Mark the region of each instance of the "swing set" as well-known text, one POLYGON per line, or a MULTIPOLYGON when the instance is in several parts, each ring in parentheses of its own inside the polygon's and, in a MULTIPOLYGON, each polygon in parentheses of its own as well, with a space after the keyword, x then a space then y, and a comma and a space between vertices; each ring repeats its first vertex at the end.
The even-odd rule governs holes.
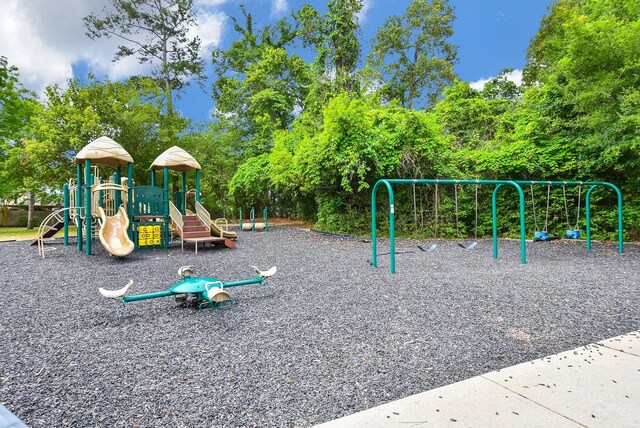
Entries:
MULTIPOLYGON (((618 229, 618 252, 623 254, 623 227, 622 194, 619 188, 612 183, 602 182, 542 181, 518 180, 465 180, 443 179, 380 179, 374 186, 372 190, 372 207, 371 214, 372 236, 372 252, 371 265, 377 268, 377 219, 376 196, 378 188, 382 186, 387 188, 389 199, 389 213, 390 269, 391 273, 395 273, 395 203, 393 185, 402 184, 413 184, 414 188, 416 184, 436 184, 436 204, 434 205, 435 221, 434 231, 437 235, 437 220, 438 216, 437 197, 437 184, 470 185, 476 185, 476 243, 477 241, 477 219, 478 215, 477 186, 482 185, 491 185, 495 186, 492 193, 492 224, 493 258, 498 259, 497 216, 497 192, 505 185, 514 187, 518 193, 520 236, 521 263, 526 264, 525 198, 522 185, 548 185, 547 215, 545 221, 545 230, 548 225, 548 209, 551 192, 551 186, 579 186, 579 202, 582 192, 582 186, 590 186, 585 195, 585 215, 586 249, 591 251, 591 215, 590 198, 592 191, 601 186, 608 187, 614 190, 617 196, 618 229)), ((579 237, 579 231, 577 225, 572 229, 569 221, 566 188, 564 191, 567 222, 569 228, 566 232, 567 237, 579 237)), ((456 207, 456 222, 458 221, 457 194, 457 189, 455 193, 456 207)), ((468 246, 460 245, 466 248, 476 248, 473 243, 468 246)), ((428 250, 421 249, 425 251, 435 251, 435 244, 428 250)), ((580 210, 578 205, 577 216, 578 220, 580 210)), ((414 189, 414 208, 416 206, 414 189)), ((417 224, 417 217, 414 213, 414 218, 417 224)))
MULTIPOLYGON (((459 247, 469 250, 475 249, 477 245, 478 229, 478 191, 479 185, 475 184, 475 209, 474 232, 474 241, 466 245, 462 243, 458 243, 459 247)), ((438 228, 439 196, 438 189, 439 183, 435 183, 434 188, 434 237, 438 238, 438 228)), ((459 183, 454 183, 454 190, 455 218, 456 239, 460 239, 459 217, 458 190, 459 183)), ((412 183, 414 224, 414 227, 417 231, 417 211, 416 188, 416 182, 412 183)), ((427 252, 432 252, 436 250, 437 244, 433 243, 428 249, 424 249, 421 245, 416 246, 422 251, 427 252)))
MULTIPOLYGON (((535 230, 534 237, 534 241, 547 241, 561 238, 557 237, 553 237, 549 236, 548 228, 548 224, 551 196, 551 190, 552 184, 547 183, 546 205, 544 226, 542 230, 538 227, 534 193, 534 185, 533 182, 530 186, 531 190, 532 212, 535 230)), ((576 213, 576 219, 574 227, 570 224, 570 220, 566 188, 566 184, 562 184, 564 208, 567 225, 567 229, 565 231, 565 238, 570 239, 579 239, 580 237, 579 223, 582 188, 583 186, 581 181, 578 186, 578 199, 576 213)))

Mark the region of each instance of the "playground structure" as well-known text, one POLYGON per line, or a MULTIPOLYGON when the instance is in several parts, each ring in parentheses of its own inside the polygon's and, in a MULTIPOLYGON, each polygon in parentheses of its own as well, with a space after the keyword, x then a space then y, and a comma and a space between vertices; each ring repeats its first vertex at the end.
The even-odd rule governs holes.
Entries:
POLYGON ((266 284, 266 279, 274 275, 278 271, 275 266, 266 271, 262 271, 256 267, 252 266, 259 277, 244 280, 227 282, 211 277, 198 277, 192 276, 195 272, 193 266, 183 266, 177 271, 182 280, 165 291, 126 296, 126 294, 133 283, 132 279, 120 290, 107 290, 99 287, 99 292, 106 298, 120 301, 124 304, 135 301, 171 296, 175 296, 178 301, 185 301, 189 295, 195 295, 198 310, 208 310, 227 306, 233 303, 226 289, 231 287, 258 284, 262 286, 266 284))
MULTIPOLYGON (((237 232, 229 230, 229 224, 227 219, 223 217, 212 219, 209 216, 209 226, 212 234, 210 235, 227 239, 231 241, 237 241, 237 232)), ((197 214, 187 208, 187 197, 192 196, 196 194, 196 189, 192 189, 186 192, 176 192, 173 199, 178 203, 183 203, 184 209, 187 215, 195 215, 197 214)), ((196 201, 194 199, 194 209, 197 209, 196 201)), ((179 210, 182 206, 178 206, 179 210)))
POLYGON ((243 223, 243 219, 242 208, 239 208, 239 224, 240 230, 244 232, 249 231, 254 232, 259 231, 263 231, 268 232, 268 207, 265 207, 263 211, 263 222, 255 222, 255 208, 252 207, 250 214, 250 223, 243 223))
MULTIPOLYGON (((591 216, 590 197, 593 190, 600 186, 610 187, 616 192, 617 198, 618 224, 618 252, 623 254, 623 219, 622 194, 619 188, 613 184, 608 182, 572 181, 541 181, 519 180, 465 180, 443 179, 380 179, 374 186, 372 190, 372 215, 371 219, 372 233, 372 254, 371 265, 377 268, 377 229, 376 196, 378 188, 383 185, 387 188, 389 199, 389 211, 390 269, 391 273, 395 273, 395 210, 393 184, 431 184, 476 185, 495 185, 492 195, 492 224, 493 258, 498 259, 497 216, 497 193, 503 186, 507 185, 515 188, 518 193, 519 202, 520 242, 521 263, 526 264, 525 198, 521 185, 535 186, 540 185, 547 185, 549 190, 552 186, 578 186, 590 186, 585 195, 586 237, 586 249, 591 251, 591 216)), ((567 230, 567 234, 575 234, 575 230, 567 230)), ((432 246, 431 251, 436 248, 432 246)))
POLYGON ((182 250, 185 242, 194 244, 196 255, 199 243, 221 244, 234 249, 235 243, 225 236, 212 236, 210 215, 200 203, 200 165, 192 156, 182 149, 175 146, 168 149, 156 158, 151 166, 151 186, 135 186, 132 175, 133 158, 118 143, 107 137, 100 137, 83 148, 75 157, 77 176, 63 186, 64 208, 53 213, 42 222, 37 242, 40 254, 44 257, 44 239, 64 229, 64 245, 68 246, 68 229, 71 221, 77 225, 77 251, 85 250, 86 256, 91 254, 92 238, 97 235, 105 248, 112 256, 125 257, 135 250, 153 248, 168 248, 170 243, 170 232, 174 231, 180 237, 182 250), (180 209, 169 198, 169 175, 171 170, 182 173, 182 194, 186 193, 187 173, 195 170, 195 197, 196 215, 187 215, 185 203, 178 203, 180 209), (108 178, 101 177, 98 164, 115 169, 115 173, 108 178), (156 173, 159 169, 163 171, 163 187, 156 187, 156 173), (123 167, 128 172, 123 178, 123 167))

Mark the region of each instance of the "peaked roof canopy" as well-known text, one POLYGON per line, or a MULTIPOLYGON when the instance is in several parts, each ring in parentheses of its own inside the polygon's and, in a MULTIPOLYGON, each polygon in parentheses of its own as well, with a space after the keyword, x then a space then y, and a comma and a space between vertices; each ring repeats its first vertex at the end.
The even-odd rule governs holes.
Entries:
POLYGON ((82 163, 83 161, 88 159, 95 163, 107 165, 116 168, 125 166, 130 163, 134 163, 134 161, 130 154, 119 144, 110 138, 105 136, 102 136, 90 143, 77 153, 75 160, 76 163, 82 163))
POLYGON ((155 159, 150 168, 156 170, 162 169, 165 167, 172 170, 183 172, 194 170, 200 170, 201 168, 200 164, 186 151, 176 146, 173 146, 165 151, 155 159))

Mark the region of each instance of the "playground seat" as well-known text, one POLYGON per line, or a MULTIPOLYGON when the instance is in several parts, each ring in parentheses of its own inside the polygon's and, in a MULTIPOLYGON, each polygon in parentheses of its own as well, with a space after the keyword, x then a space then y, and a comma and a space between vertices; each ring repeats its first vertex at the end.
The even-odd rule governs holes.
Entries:
POLYGON ((263 231, 265 228, 265 223, 254 223, 253 228, 250 223, 243 223, 242 226, 242 231, 253 231, 251 230, 259 231, 263 231))
POLYGON ((219 281, 214 282, 208 282, 205 286, 206 293, 207 299, 213 302, 222 302, 226 301, 230 299, 230 294, 223 289, 223 283, 219 281))
POLYGON ((124 287, 118 290, 107 290, 103 288, 99 288, 99 292, 106 298, 115 299, 119 299, 123 297, 126 293, 133 283, 133 280, 130 280, 124 287))
POLYGON ((183 266, 179 268, 178 273, 179 275, 183 277, 187 276, 188 277, 192 276, 195 272, 194 267, 192 266, 183 266))
POLYGON ((254 266, 251 266, 255 271, 257 273, 262 277, 265 278, 273 276, 277 271, 277 267, 275 266, 272 267, 266 271, 261 271, 258 267, 254 266))

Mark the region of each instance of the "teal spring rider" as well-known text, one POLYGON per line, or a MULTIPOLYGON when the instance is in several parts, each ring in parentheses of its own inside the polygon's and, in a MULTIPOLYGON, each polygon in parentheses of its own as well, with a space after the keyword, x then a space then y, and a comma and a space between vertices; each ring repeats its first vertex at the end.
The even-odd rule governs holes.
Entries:
POLYGON ((266 271, 262 271, 253 265, 252 267, 259 276, 251 279, 227 282, 211 277, 194 277, 194 266, 183 266, 177 272, 183 280, 172 286, 169 290, 136 295, 125 295, 133 283, 132 279, 122 288, 118 290, 107 290, 99 287, 99 292, 106 298, 120 301, 124 304, 130 302, 170 296, 175 296, 177 301, 186 301, 188 296, 194 296, 199 310, 208 310, 228 306, 232 303, 230 296, 226 289, 233 287, 255 284, 266 285, 266 279, 274 275, 278 271, 275 266, 266 271))

